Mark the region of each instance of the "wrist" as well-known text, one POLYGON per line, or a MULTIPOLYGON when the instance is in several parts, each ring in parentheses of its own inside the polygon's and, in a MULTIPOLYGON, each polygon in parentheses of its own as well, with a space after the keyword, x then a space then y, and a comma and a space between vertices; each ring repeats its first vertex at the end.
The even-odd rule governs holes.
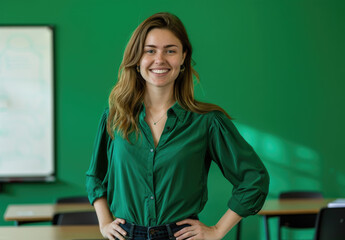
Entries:
POLYGON ((223 238, 225 236, 226 232, 221 229, 223 228, 219 227, 216 223, 216 225, 212 226, 213 230, 214 230, 216 239, 220 239, 219 240, 223 238))
POLYGON ((103 222, 99 224, 99 227, 101 231, 108 225, 112 223, 108 221, 105 222, 103 222))

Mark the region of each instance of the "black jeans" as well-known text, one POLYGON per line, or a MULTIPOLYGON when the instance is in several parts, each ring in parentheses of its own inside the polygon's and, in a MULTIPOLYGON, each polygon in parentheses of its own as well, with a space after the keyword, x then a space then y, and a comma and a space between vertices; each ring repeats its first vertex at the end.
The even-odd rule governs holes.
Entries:
MULTIPOLYGON (((173 234, 177 232, 185 227, 190 226, 189 224, 179 225, 179 226, 174 223, 164 225, 149 227, 140 226, 130 223, 125 222, 127 223, 123 224, 119 224, 120 227, 124 229, 127 233, 127 234, 124 239, 133 240, 174 240, 175 238, 173 234)), ((193 219, 198 219, 198 217, 189 217, 193 219)))

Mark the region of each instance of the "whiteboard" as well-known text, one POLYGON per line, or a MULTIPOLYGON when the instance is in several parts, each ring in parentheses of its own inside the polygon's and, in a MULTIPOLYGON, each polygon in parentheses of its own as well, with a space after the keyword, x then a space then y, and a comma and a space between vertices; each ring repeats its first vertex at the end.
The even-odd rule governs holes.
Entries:
POLYGON ((54 123, 54 86, 53 55, 54 51, 53 46, 53 28, 49 26, 0 26, 0 181, 27 180, 40 180, 49 181, 54 180, 55 170, 54 123))

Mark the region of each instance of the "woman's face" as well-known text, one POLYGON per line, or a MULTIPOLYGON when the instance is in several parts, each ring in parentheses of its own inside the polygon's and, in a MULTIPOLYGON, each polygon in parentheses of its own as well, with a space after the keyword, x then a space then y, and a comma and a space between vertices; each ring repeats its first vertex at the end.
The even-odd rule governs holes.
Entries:
POLYGON ((165 29, 161 29, 155 28, 149 32, 147 36, 145 41, 143 54, 140 61, 140 72, 142 76, 146 82, 146 86, 149 87, 155 86, 156 87, 164 87, 173 86, 174 82, 178 76, 180 72, 180 67, 183 63, 186 55, 183 51, 182 45, 179 39, 169 30, 165 29))

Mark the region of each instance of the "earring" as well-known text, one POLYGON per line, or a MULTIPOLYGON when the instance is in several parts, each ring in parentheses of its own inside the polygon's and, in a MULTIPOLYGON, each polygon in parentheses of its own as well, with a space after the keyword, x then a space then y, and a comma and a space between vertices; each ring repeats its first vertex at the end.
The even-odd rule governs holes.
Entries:
POLYGON ((185 70, 185 66, 183 65, 181 65, 180 70, 180 71, 182 74, 185 70))
POLYGON ((137 65, 136 69, 139 74, 140 72, 140 67, 141 66, 137 65))

